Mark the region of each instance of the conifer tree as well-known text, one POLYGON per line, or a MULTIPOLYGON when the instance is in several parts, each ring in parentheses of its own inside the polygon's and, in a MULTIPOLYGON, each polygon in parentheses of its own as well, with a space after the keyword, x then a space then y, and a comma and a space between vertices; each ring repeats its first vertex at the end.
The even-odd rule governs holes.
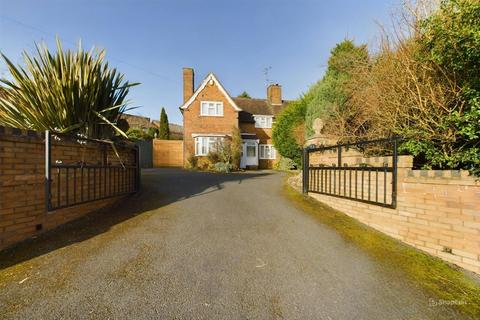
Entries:
POLYGON ((158 138, 161 139, 165 140, 169 140, 170 133, 169 130, 169 126, 168 117, 166 113, 164 108, 162 107, 160 119, 160 124, 158 138))

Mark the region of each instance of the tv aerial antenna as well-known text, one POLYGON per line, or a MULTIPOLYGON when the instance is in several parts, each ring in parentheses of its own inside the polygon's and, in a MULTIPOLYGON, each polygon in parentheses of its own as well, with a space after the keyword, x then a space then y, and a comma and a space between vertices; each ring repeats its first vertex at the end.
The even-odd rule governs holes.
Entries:
POLYGON ((267 86, 273 83, 273 82, 270 78, 270 72, 272 69, 272 67, 270 66, 268 66, 263 69, 263 73, 265 78, 266 87, 267 86))

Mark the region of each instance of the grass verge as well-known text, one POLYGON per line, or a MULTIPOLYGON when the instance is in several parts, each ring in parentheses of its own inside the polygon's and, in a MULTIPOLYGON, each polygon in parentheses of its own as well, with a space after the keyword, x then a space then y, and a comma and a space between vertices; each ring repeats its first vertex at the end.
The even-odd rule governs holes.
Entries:
POLYGON ((391 269, 402 273, 417 284, 421 285, 432 297, 446 302, 453 301, 461 302, 450 305, 461 313, 473 319, 480 319, 480 286, 474 279, 469 277, 458 268, 449 264, 438 258, 433 257, 369 227, 352 218, 347 215, 298 192, 285 181, 284 193, 296 206, 312 216, 320 222, 333 228, 346 240, 356 245, 380 262, 391 269))

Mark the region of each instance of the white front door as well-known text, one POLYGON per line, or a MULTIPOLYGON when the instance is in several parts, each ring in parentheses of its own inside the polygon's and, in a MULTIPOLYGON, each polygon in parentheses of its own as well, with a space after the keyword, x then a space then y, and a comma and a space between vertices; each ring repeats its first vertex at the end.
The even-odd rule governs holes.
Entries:
POLYGON ((244 140, 243 144, 241 162, 240 164, 241 168, 245 168, 248 166, 258 166, 258 142, 255 140, 244 140))

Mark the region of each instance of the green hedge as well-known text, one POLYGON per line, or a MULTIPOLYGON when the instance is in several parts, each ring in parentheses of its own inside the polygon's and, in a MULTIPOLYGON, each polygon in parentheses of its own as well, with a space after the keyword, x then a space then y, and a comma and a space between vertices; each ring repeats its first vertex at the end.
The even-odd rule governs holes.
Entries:
MULTIPOLYGON (((280 154, 281 156, 292 159, 296 164, 298 168, 301 168, 302 162, 302 145, 297 142, 295 129, 304 123, 307 101, 308 103, 308 98, 304 96, 297 100, 290 103, 277 117, 273 129, 273 142, 276 149, 280 154)), ((303 141, 303 133, 301 139, 303 141)))

